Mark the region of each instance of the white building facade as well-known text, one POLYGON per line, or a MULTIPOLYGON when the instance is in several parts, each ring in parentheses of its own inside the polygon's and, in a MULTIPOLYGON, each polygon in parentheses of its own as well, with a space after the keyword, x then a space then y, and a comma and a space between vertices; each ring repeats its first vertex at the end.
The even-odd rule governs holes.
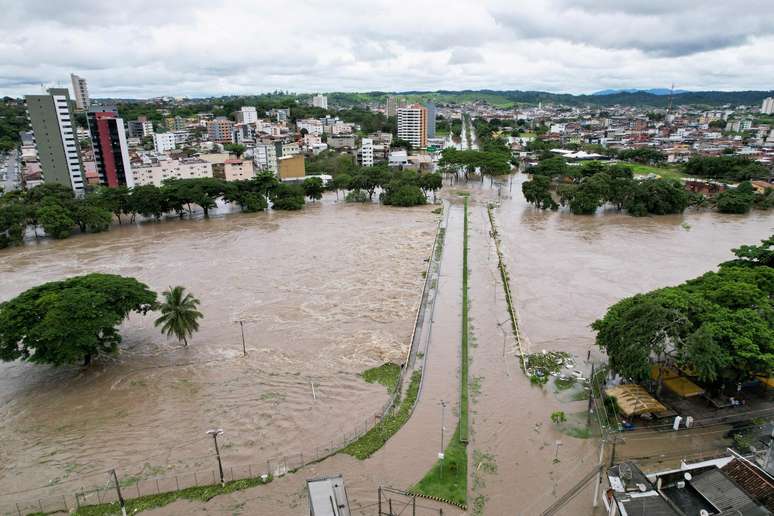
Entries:
POLYGON ((366 167, 370 167, 374 165, 374 153, 373 140, 369 138, 363 138, 361 142, 360 156, 361 158, 361 166, 366 167))
POLYGON ((184 179, 213 177, 212 163, 196 158, 188 158, 190 159, 172 160, 160 160, 148 165, 133 166, 132 171, 135 186, 152 185, 160 187, 164 181, 172 179, 184 179))
POLYGON ((312 103, 313 107, 316 107, 328 110, 328 101, 327 96, 320 94, 316 94, 312 99, 312 103))
POLYGON ((154 144, 154 148, 157 153, 163 153, 172 150, 176 149, 176 138, 175 133, 168 132, 166 133, 157 133, 153 135, 154 144))

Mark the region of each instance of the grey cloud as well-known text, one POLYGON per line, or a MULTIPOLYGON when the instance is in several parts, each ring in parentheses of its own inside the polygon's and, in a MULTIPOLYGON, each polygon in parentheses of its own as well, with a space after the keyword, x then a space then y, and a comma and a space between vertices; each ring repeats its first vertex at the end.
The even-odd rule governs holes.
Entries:
POLYGON ((448 64, 453 65, 465 64, 481 62, 483 59, 482 55, 477 50, 466 48, 455 48, 449 57, 448 64))
POLYGON ((774 3, 754 0, 746 2, 701 2, 695 1, 677 2, 655 1, 615 2, 611 0, 554 0, 553 2, 531 3, 534 8, 515 10, 506 4, 492 6, 492 13, 498 21, 511 30, 518 37, 530 39, 558 39, 580 44, 612 49, 634 49, 658 56, 676 57, 742 45, 754 37, 774 34, 774 3))

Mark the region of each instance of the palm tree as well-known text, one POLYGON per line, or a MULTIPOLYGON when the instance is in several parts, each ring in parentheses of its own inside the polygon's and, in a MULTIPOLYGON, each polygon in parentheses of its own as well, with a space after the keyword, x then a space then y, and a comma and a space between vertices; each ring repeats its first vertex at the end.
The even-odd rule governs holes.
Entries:
POLYGON ((171 287, 163 293, 164 301, 160 306, 161 316, 154 323, 156 327, 161 326, 162 333, 168 336, 174 335, 187 346, 187 338, 199 329, 198 319, 202 318, 203 314, 196 309, 200 301, 190 294, 185 292, 185 288, 181 286, 177 286, 173 288, 171 287))

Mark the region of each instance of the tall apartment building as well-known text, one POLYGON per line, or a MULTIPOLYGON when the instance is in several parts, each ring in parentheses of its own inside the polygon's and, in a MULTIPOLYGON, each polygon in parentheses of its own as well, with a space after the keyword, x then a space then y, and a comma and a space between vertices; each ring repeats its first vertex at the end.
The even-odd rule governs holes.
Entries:
POLYGON ((761 113, 769 115, 774 114, 774 97, 769 97, 763 100, 761 109, 761 113))
POLYGON ((389 96, 387 99, 386 110, 386 117, 396 117, 397 113, 398 104, 397 97, 393 96, 389 96))
POLYGON ((177 140, 176 133, 169 132, 165 133, 157 133, 153 135, 154 143, 154 148, 157 153, 163 153, 176 148, 177 140))
POLYGON ((236 122, 241 123, 247 124, 254 123, 258 120, 257 111, 254 106, 243 106, 240 111, 236 112, 236 122))
POLYGON ((259 170, 272 172, 276 174, 277 172, 277 152, 274 143, 257 143, 253 150, 253 160, 256 166, 259 170))
POLYGON ((181 179, 213 177, 213 164, 207 161, 197 158, 185 158, 178 160, 164 159, 152 161, 153 163, 136 166, 132 169, 134 184, 140 186, 152 184, 160 187, 164 181, 171 179, 181 179))
POLYGON ((86 79, 74 74, 71 74, 71 79, 76 106, 78 110, 86 110, 90 104, 88 88, 86 79))
POLYGON ((427 109, 423 106, 416 104, 405 107, 399 107, 397 110, 397 132, 398 138, 410 142, 413 148, 425 148, 427 145, 427 124, 428 114, 427 109))
POLYGON ((361 141, 361 147, 358 154, 359 161, 361 166, 366 167, 370 167, 374 165, 374 151, 373 140, 369 138, 363 138, 361 141))
POLYGON ((435 106, 432 102, 428 101, 425 105, 427 112, 427 138, 434 138, 436 133, 436 122, 437 110, 435 106))
POLYGON ((118 117, 116 108, 94 107, 88 113, 92 144, 100 184, 110 187, 126 186, 130 187, 134 186, 123 119, 118 117))
POLYGON ((44 181, 62 184, 72 188, 76 194, 82 194, 84 190, 83 168, 73 125, 73 118, 71 110, 69 93, 66 88, 53 88, 48 90, 48 94, 40 95, 29 95, 25 96, 28 114, 35 138, 44 181))
POLYGON ((140 138, 144 138, 148 136, 152 136, 154 133, 153 123, 144 116, 140 116, 137 120, 127 122, 129 137, 140 138))
POLYGON ((179 116, 174 117, 167 117, 164 121, 165 125, 169 131, 182 131, 186 130, 187 126, 187 120, 179 116))
POLYGON ((326 95, 318 94, 312 97, 312 106, 328 110, 328 100, 326 95))
POLYGON ((224 117, 218 117, 213 120, 207 122, 208 135, 208 139, 213 142, 225 144, 226 143, 233 143, 233 134, 234 122, 224 117))

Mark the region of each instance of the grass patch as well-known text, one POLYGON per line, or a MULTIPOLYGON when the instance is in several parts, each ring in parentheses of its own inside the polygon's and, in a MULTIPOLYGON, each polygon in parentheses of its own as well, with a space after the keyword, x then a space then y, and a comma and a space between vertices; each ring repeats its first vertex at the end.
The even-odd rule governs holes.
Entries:
POLYGON ((466 196, 464 206, 463 249, 462 282, 462 314, 461 349, 460 407, 459 430, 459 438, 464 442, 468 442, 468 377, 469 373, 468 368, 469 357, 468 353, 469 325, 468 273, 468 199, 466 196))
POLYGON ((363 379, 369 383, 379 383, 385 386, 390 394, 394 393, 397 387, 400 376, 400 365, 389 362, 378 367, 372 368, 365 371, 362 374, 363 379))
POLYGON ((590 395, 590 391, 584 388, 572 394, 571 399, 571 401, 584 401, 589 399, 590 395))
POLYGON ((563 431, 566 435, 576 438, 583 439, 587 439, 592 436, 592 432, 590 428, 586 427, 570 427, 563 431))
POLYGON ((345 447, 342 452, 350 455, 360 460, 366 459, 382 447, 405 423, 409 418, 413 406, 417 398, 421 376, 421 370, 416 370, 412 375, 405 399, 401 401, 398 409, 391 412, 365 434, 357 440, 345 447))
MULTIPOLYGON (((208 501, 216 496, 250 488, 271 482, 271 476, 265 482, 259 477, 253 478, 228 482, 223 487, 219 484, 206 486, 193 487, 177 491, 145 496, 126 501, 126 511, 130 514, 164 506, 179 499, 184 499, 194 501, 208 501)), ((111 516, 120 513, 120 507, 117 501, 113 503, 83 506, 72 514, 79 516, 111 516)))
POLYGON ((631 168, 635 175, 643 175, 654 174, 666 179, 675 179, 679 180, 687 176, 674 167, 659 167, 640 164, 636 163, 626 162, 625 164, 631 168))
POLYGON ((555 387, 560 391, 568 390, 573 387, 576 383, 576 378, 569 376, 560 376, 554 379, 554 383, 555 387))
POLYGON ((445 450, 445 456, 443 464, 439 459, 427 475, 408 491, 428 496, 436 497, 462 505, 466 505, 467 483, 467 452, 465 443, 461 442, 458 429, 454 434, 445 450))

